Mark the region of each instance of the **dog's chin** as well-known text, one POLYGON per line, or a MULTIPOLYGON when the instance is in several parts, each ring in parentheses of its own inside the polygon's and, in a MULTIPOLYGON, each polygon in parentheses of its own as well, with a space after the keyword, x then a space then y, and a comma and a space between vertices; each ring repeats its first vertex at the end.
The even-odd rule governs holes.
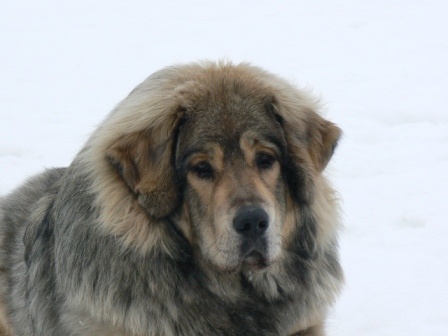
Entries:
POLYGON ((244 270, 250 270, 252 271, 261 270, 269 266, 271 263, 263 254, 259 252, 254 250, 245 256, 242 262, 241 268, 244 270))
POLYGON ((268 259, 261 253, 257 251, 252 251, 244 256, 242 256, 238 263, 231 265, 222 265, 219 267, 221 271, 231 273, 237 273, 243 271, 243 272, 248 271, 259 271, 264 269, 270 266, 274 261, 268 259))
POLYGON ((251 251, 251 252, 243 256, 236 260, 232 263, 225 263, 213 262, 211 259, 210 262, 218 272, 227 273, 237 273, 243 271, 255 271, 262 270, 266 268, 271 265, 274 261, 268 259, 261 253, 257 251, 251 251))

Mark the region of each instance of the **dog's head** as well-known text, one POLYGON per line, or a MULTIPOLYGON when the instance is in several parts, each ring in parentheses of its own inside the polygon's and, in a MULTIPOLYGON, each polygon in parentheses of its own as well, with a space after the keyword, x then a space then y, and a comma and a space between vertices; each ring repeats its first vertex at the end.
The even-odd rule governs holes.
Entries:
MULTIPOLYGON (((136 225, 157 227, 164 218, 175 218, 180 229, 198 254, 220 270, 233 271, 242 267, 255 268, 265 267, 280 258, 297 225, 297 217, 301 206, 313 203, 315 182, 329 161, 340 135, 340 129, 316 113, 316 104, 306 95, 280 79, 257 68, 246 65, 239 66, 207 64, 169 68, 153 75, 128 97, 111 117, 121 121, 121 136, 115 139, 111 136, 105 149, 109 171, 120 179, 114 178, 102 184, 122 185, 119 199, 126 197, 126 204, 115 203, 113 211, 120 211, 117 207, 126 207, 128 223, 120 230, 135 230, 129 222, 130 213, 141 215, 141 208, 150 220, 136 225)), ((117 226, 123 226, 126 219, 122 216, 117 226)), ((154 235, 148 228, 139 231, 154 235)), ((149 236, 134 239, 152 240, 149 236)), ((103 203, 108 201, 104 195, 103 203)))

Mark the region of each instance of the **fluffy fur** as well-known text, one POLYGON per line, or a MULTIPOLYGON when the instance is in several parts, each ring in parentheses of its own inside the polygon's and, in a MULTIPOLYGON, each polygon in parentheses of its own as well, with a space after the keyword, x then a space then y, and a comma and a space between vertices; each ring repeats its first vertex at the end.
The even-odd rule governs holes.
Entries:
POLYGON ((334 302, 343 281, 337 252, 338 208, 334 193, 323 174, 341 134, 339 128, 318 114, 319 106, 313 98, 274 75, 247 64, 197 63, 166 68, 153 74, 131 92, 100 125, 69 167, 49 170, 33 178, 0 202, 0 335, 128 335, 286 335, 323 336, 327 309, 334 302), (249 215, 254 208, 262 219, 249 215))

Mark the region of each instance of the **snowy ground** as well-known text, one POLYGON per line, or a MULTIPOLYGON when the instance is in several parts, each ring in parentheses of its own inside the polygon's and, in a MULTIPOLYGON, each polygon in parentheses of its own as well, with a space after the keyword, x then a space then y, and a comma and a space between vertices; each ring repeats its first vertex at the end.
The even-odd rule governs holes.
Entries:
POLYGON ((344 212, 345 229, 341 236, 341 250, 347 281, 344 293, 333 311, 328 325, 329 335, 370 335, 375 336, 444 335, 448 333, 448 113, 448 2, 430 0, 364 1, 347 0, 285 1, 173 1, 169 2, 121 1, 43 1, 3 1, 0 11, 0 193, 5 194, 27 177, 47 167, 68 165, 89 134, 110 109, 147 75, 165 65, 201 59, 226 59, 251 62, 289 79, 300 85, 313 87, 326 103, 327 117, 339 124, 345 134, 329 171, 341 196, 344 212))

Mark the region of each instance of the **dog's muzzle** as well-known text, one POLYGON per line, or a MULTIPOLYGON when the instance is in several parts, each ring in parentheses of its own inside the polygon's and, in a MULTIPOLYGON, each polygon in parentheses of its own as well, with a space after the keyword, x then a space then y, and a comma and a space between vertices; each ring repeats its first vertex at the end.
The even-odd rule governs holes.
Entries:
POLYGON ((266 262, 267 245, 265 233, 269 226, 269 216, 261 206, 251 205, 240 208, 237 212, 233 220, 233 226, 235 230, 242 238, 241 249, 241 253, 245 261, 251 264, 258 264, 261 266, 266 262))
POLYGON ((246 206, 239 209, 236 215, 233 220, 233 226, 236 231, 245 238, 256 240, 263 236, 269 225, 269 219, 268 215, 262 207, 258 206, 246 206))

